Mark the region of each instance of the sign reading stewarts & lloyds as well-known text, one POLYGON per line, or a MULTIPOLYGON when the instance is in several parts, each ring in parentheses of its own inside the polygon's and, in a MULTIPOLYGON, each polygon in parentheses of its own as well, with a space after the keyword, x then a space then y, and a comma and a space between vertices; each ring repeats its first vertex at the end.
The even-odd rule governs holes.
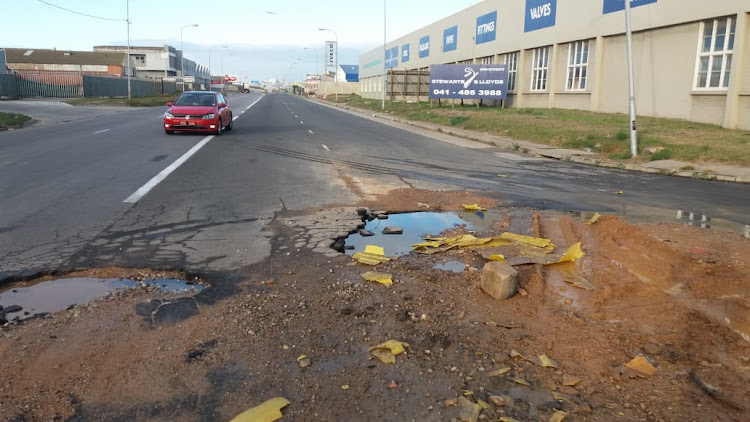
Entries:
POLYGON ((433 99, 443 98, 466 99, 494 99, 501 100, 507 97, 507 65, 493 64, 469 65, 430 65, 430 80, 429 97, 433 99))

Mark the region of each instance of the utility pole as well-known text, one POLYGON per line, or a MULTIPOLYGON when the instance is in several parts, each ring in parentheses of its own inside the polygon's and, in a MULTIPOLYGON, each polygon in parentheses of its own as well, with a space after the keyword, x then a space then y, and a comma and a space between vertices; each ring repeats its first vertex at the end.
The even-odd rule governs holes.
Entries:
POLYGON ((626 34, 627 44, 628 66, 629 92, 630 133, 631 155, 634 159, 638 154, 637 126, 636 121, 635 93, 634 82, 634 77, 632 51, 631 9, 630 0, 625 0, 626 34))

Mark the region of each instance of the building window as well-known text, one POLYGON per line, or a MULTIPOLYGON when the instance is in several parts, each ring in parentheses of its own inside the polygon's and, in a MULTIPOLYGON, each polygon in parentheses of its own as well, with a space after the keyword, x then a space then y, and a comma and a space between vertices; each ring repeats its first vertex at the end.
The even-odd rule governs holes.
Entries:
POLYGON ((701 36, 699 42, 696 68, 695 85, 696 89, 727 89, 729 84, 736 25, 736 20, 731 17, 727 17, 701 22, 701 36))
POLYGON ((508 76, 507 91, 515 91, 516 87, 516 80, 518 60, 518 56, 519 52, 513 52, 505 55, 505 63, 507 66, 508 72, 508 76))
POLYGON ((493 64, 494 62, 494 55, 492 56, 488 56, 479 58, 479 64, 493 64))
POLYGON ((534 49, 533 56, 532 76, 531 85, 531 91, 546 91, 547 87, 548 73, 549 62, 550 46, 534 49))
POLYGON ((139 54, 131 54, 131 56, 133 60, 136 65, 145 65, 146 61, 146 59, 145 55, 139 54))
POLYGON ((458 61, 457 64, 464 65, 474 64, 472 59, 467 59, 469 60, 458 61))
POLYGON ((579 41, 571 43, 569 45, 568 75, 566 89, 568 91, 585 91, 587 80, 587 70, 589 54, 589 40, 584 41, 579 41))

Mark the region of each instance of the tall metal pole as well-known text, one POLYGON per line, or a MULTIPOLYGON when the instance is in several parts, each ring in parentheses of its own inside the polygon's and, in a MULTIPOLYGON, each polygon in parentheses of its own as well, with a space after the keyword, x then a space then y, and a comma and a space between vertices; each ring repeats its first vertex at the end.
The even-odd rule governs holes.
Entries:
POLYGON ((180 53, 181 57, 180 70, 180 75, 182 79, 182 89, 184 93, 184 88, 185 84, 184 79, 184 52, 183 37, 183 33, 185 28, 194 27, 198 27, 198 24, 190 24, 192 25, 188 25, 181 27, 181 34, 180 53))
POLYGON ((131 101, 131 78, 130 74, 133 70, 131 66, 130 43, 130 33, 129 28, 130 30, 129 7, 129 0, 126 0, 126 11, 127 33, 127 40, 128 44, 127 51, 127 62, 128 70, 127 74, 128 94, 128 100, 131 101))
POLYGON ((386 4, 387 0, 384 0, 383 5, 384 3, 384 29, 383 36, 384 34, 383 55, 383 65, 384 69, 383 78, 383 91, 381 109, 384 110, 385 108, 385 99, 387 87, 387 82, 386 59, 386 45, 387 41, 386 36, 386 28, 387 30, 386 23, 387 22, 386 15, 386 4))
POLYGON ((631 9, 630 0, 625 0, 626 32, 627 45, 628 65, 629 91, 630 134, 631 150, 631 155, 634 159, 638 154, 638 147, 637 132, 636 115, 635 98, 634 77, 632 53, 632 42, 631 19, 631 9))
POLYGON ((338 38, 336 32, 332 30, 331 32, 333 32, 335 36, 336 44, 335 68, 334 82, 335 96, 335 102, 338 103, 338 89, 337 85, 338 79, 338 72, 339 68, 338 65, 339 49, 338 38))

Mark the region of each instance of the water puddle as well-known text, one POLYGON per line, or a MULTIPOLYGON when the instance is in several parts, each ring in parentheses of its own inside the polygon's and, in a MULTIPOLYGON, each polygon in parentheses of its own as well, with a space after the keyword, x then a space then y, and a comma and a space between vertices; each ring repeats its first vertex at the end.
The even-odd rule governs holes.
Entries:
POLYGON ((362 236, 358 233, 348 236, 345 241, 346 251, 348 255, 364 251, 366 245, 376 245, 384 248, 385 255, 392 257, 405 255, 411 253, 413 244, 422 242, 425 235, 439 235, 441 232, 463 226, 469 231, 487 229, 506 216, 498 212, 489 211, 473 213, 467 212, 460 213, 454 212, 419 212, 395 214, 389 214, 387 219, 375 219, 366 223, 365 230, 372 232, 373 236, 362 236), (403 234, 382 234, 385 227, 398 227, 403 229, 403 234))
POLYGON ((462 262, 456 261, 449 261, 444 263, 439 263, 431 268, 449 272, 459 273, 463 273, 467 265, 462 262))
POLYGON ((139 281, 127 279, 68 278, 48 281, 22 283, 9 286, 0 289, 0 305, 6 314, 5 319, 11 321, 17 318, 21 320, 41 314, 53 313, 71 306, 85 304, 94 299, 105 296, 113 291, 131 289, 144 286, 153 286, 163 292, 172 293, 181 293, 185 292, 196 293, 204 289, 203 285, 188 284, 185 280, 167 279, 159 279, 139 281), (7 308, 16 310, 7 313, 7 308))

